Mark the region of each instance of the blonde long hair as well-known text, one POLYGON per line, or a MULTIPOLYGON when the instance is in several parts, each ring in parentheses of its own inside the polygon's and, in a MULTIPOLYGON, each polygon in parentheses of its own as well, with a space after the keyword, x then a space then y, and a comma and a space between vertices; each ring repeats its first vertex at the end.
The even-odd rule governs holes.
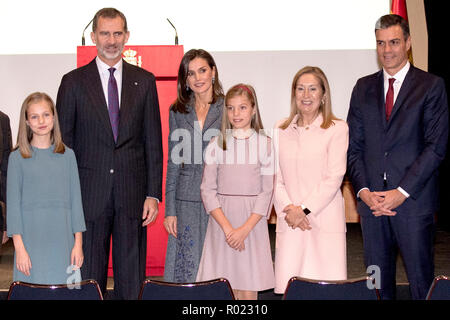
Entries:
POLYGON ((319 113, 322 113, 323 121, 320 128, 326 129, 334 124, 333 120, 339 120, 332 112, 331 101, 331 97, 329 84, 327 78, 324 73, 319 67, 310 66, 306 66, 299 70, 294 77, 291 88, 291 103, 290 114, 287 120, 280 125, 280 128, 284 130, 290 125, 294 118, 298 114, 300 118, 301 116, 298 110, 295 97, 295 93, 298 80, 302 75, 307 74, 311 74, 316 77, 323 91, 324 103, 321 103, 319 109, 319 113))
POLYGON ((255 90, 251 85, 247 84, 239 83, 230 88, 227 92, 225 96, 223 107, 222 121, 221 126, 221 133, 218 139, 218 143, 220 147, 224 150, 226 150, 226 140, 227 134, 232 128, 231 122, 228 117, 227 109, 227 105, 230 99, 237 96, 245 96, 250 101, 251 105, 255 110, 255 114, 252 118, 251 123, 251 128, 255 130, 258 133, 264 134, 263 130, 263 126, 259 110, 258 103, 255 90))
POLYGON ((40 92, 33 92, 24 101, 21 108, 17 141, 17 144, 13 150, 19 149, 23 158, 31 158, 32 154, 31 141, 34 134, 26 122, 28 119, 28 108, 33 104, 43 101, 47 102, 52 112, 54 119, 53 128, 51 134, 51 143, 54 144, 54 153, 58 153, 63 154, 65 151, 65 146, 62 139, 57 113, 53 100, 46 93, 40 92))

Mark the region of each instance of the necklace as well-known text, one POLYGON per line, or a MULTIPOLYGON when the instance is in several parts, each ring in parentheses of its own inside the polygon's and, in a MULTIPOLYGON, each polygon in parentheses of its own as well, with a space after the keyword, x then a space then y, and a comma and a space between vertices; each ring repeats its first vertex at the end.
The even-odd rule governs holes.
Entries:
POLYGON ((297 124, 300 127, 305 127, 305 130, 309 130, 310 125, 315 121, 319 114, 319 111, 312 119, 309 123, 304 123, 303 118, 302 119, 301 114, 298 119, 297 124))

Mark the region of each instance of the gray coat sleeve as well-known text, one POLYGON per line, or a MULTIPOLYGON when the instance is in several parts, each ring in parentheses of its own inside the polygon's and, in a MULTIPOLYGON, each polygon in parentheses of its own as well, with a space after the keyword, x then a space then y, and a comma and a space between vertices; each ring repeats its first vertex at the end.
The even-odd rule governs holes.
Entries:
POLYGON ((173 149, 176 144, 176 141, 172 141, 171 137, 173 133, 178 127, 175 117, 174 112, 170 110, 169 115, 169 125, 168 148, 168 156, 166 180, 165 201, 165 216, 176 216, 176 189, 179 172, 180 168, 179 165, 174 163, 172 157, 172 153, 173 149))

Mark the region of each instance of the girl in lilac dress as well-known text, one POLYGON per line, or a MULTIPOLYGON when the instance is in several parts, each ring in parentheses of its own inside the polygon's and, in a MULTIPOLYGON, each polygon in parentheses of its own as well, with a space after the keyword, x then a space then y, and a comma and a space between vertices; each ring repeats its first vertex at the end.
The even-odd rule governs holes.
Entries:
POLYGON ((204 281, 222 277, 230 281, 236 299, 257 299, 257 292, 274 288, 274 276, 267 222, 271 210, 274 180, 274 172, 271 147, 271 139, 264 134, 254 89, 249 85, 239 84, 232 87, 226 94, 222 122, 221 135, 210 142, 205 155, 205 165, 201 187, 202 199, 206 210, 214 219, 209 219, 198 273, 196 281, 204 281))

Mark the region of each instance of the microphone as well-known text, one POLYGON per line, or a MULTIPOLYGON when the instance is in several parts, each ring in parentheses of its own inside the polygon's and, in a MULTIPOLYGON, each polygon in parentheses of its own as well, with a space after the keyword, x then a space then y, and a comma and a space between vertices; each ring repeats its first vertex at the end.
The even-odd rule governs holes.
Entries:
POLYGON ((85 38, 84 34, 86 30, 93 21, 94 19, 93 17, 88 24, 86 26, 83 31, 82 36, 82 46, 85 46, 85 38))
POLYGON ((174 29, 175 31, 175 45, 178 45, 178 38, 177 31, 175 27, 167 17, 167 20, 174 29))

